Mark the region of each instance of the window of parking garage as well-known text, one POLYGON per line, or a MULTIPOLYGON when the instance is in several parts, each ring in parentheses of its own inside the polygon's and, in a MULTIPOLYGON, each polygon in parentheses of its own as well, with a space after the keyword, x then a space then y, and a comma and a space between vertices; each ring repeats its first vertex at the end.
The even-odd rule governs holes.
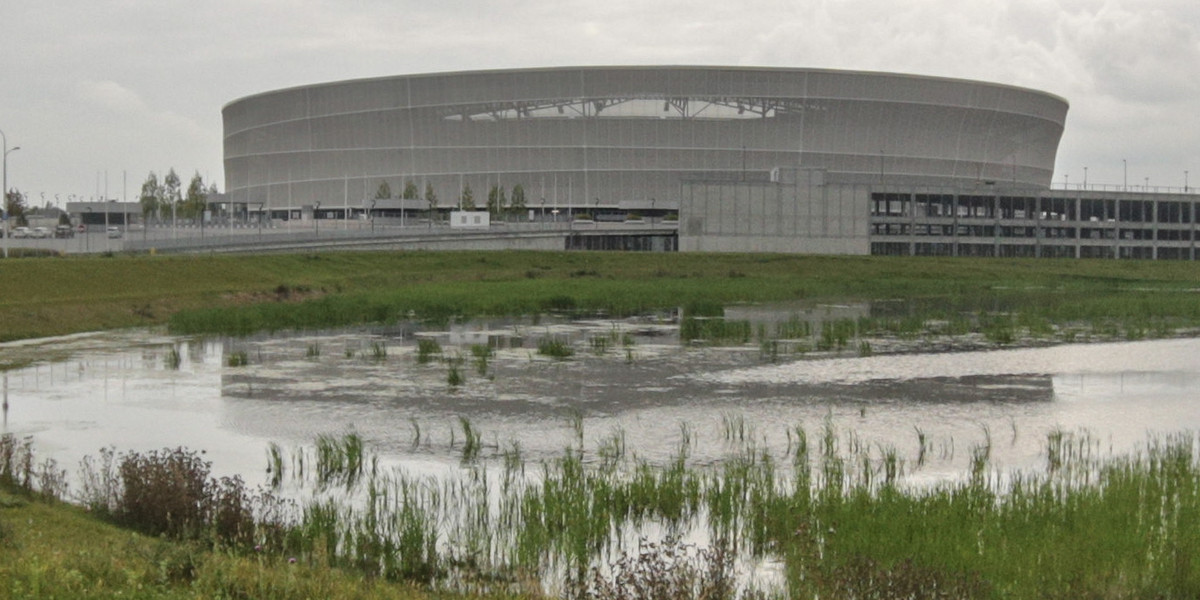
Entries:
POLYGON ((1192 238, 1192 232, 1188 229, 1158 229, 1157 234, 1157 239, 1161 241, 1190 241, 1192 238))
POLYGON ((1028 197, 999 197, 999 203, 1000 217, 1003 219, 1030 219, 1034 218, 1036 206, 1036 198, 1028 197))
POLYGON ((1120 230, 1119 235, 1120 239, 1127 240, 1152 240, 1154 237, 1154 229, 1124 228, 1120 230))
POLYGON ((1167 247, 1159 247, 1157 254, 1157 258, 1163 260, 1191 260, 1191 248, 1167 247))
POLYGON ((1002 226, 1000 229, 1000 237, 1011 238, 1031 238, 1035 236, 1035 227, 1022 227, 1002 226))
POLYGON ((1119 251, 1120 257, 1124 259, 1141 259, 1146 260, 1153 259, 1154 255, 1154 248, 1146 246, 1122 246, 1119 251))
POLYGON ((994 244, 959 244, 959 256, 980 257, 994 257, 996 253, 996 249, 994 244))
POLYGON ((1082 228, 1080 231, 1080 239, 1115 239, 1115 230, 1111 228, 1082 228))
POLYGON ((1076 238, 1076 228, 1070 227, 1042 227, 1042 236, 1046 238, 1065 238, 1072 239, 1076 238))
POLYGON ((995 227, 990 225, 986 226, 972 225, 959 225, 957 228, 957 235, 967 237, 995 237, 995 227))
POLYGON ((964 195, 958 197, 957 206, 957 216, 965 218, 994 218, 994 198, 991 196, 984 196, 964 195))
POLYGON ((873 235, 888 236, 908 235, 909 231, 909 224, 887 223, 875 223, 871 225, 871 230, 873 235))
POLYGON ((908 206, 911 202, 911 195, 907 194, 891 193, 873 193, 871 196, 872 203, 871 210, 871 216, 906 216, 908 213, 908 206))
POLYGON ((1022 244, 1020 245, 1001 245, 999 256, 1006 258, 1031 258, 1037 256, 1037 247, 1033 245, 1028 245, 1022 244))
POLYGON ((953 217, 954 196, 946 194, 917 194, 915 198, 916 216, 938 217, 953 217))
POLYGON ((888 256, 908 256, 910 247, 908 243, 888 242, 872 242, 871 247, 871 255, 888 256))
POLYGON ((1080 220, 1099 222, 1112 221, 1115 217, 1115 200, 1087 199, 1082 199, 1080 202, 1080 220))
POLYGON ((1178 202, 1161 201, 1157 203, 1157 222, 1162 223, 1191 223, 1191 203, 1178 202))
POLYGON ((1042 258, 1074 258, 1076 254, 1074 246, 1054 245, 1043 245, 1040 254, 1042 258))
POLYGON ((1048 220, 1076 220, 1074 199, 1058 197, 1050 197, 1048 198, 1042 198, 1041 211, 1041 218, 1048 220))
POLYGON ((954 256, 954 243, 916 243, 914 246, 914 254, 918 256, 954 256))
POLYGON ((913 227, 913 235, 924 236, 949 236, 953 235, 954 225, 940 225, 918 224, 913 227))
POLYGON ((1121 200, 1118 205, 1118 210, 1117 217, 1120 222, 1153 222, 1153 202, 1140 200, 1121 200))
POLYGON ((1114 258, 1115 254, 1113 246, 1081 246, 1079 254, 1080 258, 1098 258, 1109 259, 1114 258))

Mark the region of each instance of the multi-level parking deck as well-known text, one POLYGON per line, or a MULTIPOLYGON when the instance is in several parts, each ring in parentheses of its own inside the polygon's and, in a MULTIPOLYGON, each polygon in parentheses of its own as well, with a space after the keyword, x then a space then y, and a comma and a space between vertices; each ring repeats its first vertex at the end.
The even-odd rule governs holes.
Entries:
POLYGON ((1110 258, 1196 260, 1197 252, 1200 194, 1141 191, 1113 191, 1004 188, 986 184, 971 190, 929 189, 893 189, 871 192, 870 227, 870 253, 884 255, 1110 258))

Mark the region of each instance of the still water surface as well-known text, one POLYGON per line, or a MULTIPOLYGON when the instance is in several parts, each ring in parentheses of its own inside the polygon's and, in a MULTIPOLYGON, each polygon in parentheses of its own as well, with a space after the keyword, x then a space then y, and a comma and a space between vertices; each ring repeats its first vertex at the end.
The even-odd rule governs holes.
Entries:
POLYGON ((266 448, 272 441, 289 450, 311 445, 316 435, 356 430, 385 463, 433 473, 459 468, 462 442, 460 416, 482 432, 486 459, 517 442, 529 460, 557 457, 577 440, 576 424, 581 416, 586 448, 622 431, 629 454, 665 463, 688 437, 696 464, 715 463, 734 448, 730 438, 744 438, 783 456, 792 440, 788 430, 802 425, 813 445, 827 422, 833 424, 843 445, 896 450, 907 463, 908 480, 917 483, 955 477, 965 469, 972 446, 991 437, 993 465, 1003 471, 1038 468, 1045 461, 1043 444, 1050 430, 1087 430, 1107 450, 1126 451, 1151 434, 1200 429, 1200 339, 1183 339, 950 353, 764 359, 759 347, 699 348, 680 345, 677 326, 669 322, 596 320, 555 323, 495 320, 430 331, 415 325, 389 329, 232 339, 177 338, 150 331, 108 332, 0 345, 0 363, 34 359, 33 364, 7 372, 3 431, 32 438, 38 458, 51 457, 73 472, 80 459, 110 445, 120 451, 183 447, 205 451, 216 475, 240 474, 251 486, 265 482, 266 448), (417 362, 417 339, 437 339, 445 356, 462 356, 463 386, 448 385, 446 362, 417 362), (559 361, 537 354, 534 339, 547 334, 575 340, 575 356, 559 361), (480 370, 469 348, 476 344, 491 344, 496 352, 480 370), (918 430, 930 439, 929 462, 916 467, 918 430), (230 354, 245 352, 248 366, 228 367, 230 354), (173 349, 180 356, 178 369, 168 359, 173 349))

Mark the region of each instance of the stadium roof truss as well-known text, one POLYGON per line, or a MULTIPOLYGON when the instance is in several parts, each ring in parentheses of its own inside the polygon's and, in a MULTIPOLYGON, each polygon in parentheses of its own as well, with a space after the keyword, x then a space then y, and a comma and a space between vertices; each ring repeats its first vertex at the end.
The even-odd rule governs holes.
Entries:
POLYGON ((640 95, 624 97, 551 99, 468 104, 444 109, 442 116, 446 120, 465 121, 501 121, 536 118, 605 118, 707 119, 720 120, 770 118, 816 110, 825 111, 827 106, 814 100, 756 97, 713 97, 705 98, 670 96, 640 95))

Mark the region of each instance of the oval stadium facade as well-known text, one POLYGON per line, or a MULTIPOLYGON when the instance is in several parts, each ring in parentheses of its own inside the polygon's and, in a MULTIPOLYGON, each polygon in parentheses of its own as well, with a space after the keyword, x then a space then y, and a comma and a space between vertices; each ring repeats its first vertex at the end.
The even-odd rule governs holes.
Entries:
POLYGON ((667 66, 520 69, 411 75, 326 83, 268 92, 235 100, 223 108, 226 189, 231 202, 261 207, 359 205, 375 197, 383 182, 397 193, 409 182, 434 191, 442 207, 454 205, 468 186, 480 206, 487 190, 523 188, 527 206, 573 206, 597 210, 672 210, 679 209, 686 181, 767 181, 776 168, 819 170, 838 182, 954 185, 988 180, 1043 188, 1049 185, 1068 106, 1063 99, 1045 92, 992 83, 898 74, 806 69, 667 66))

